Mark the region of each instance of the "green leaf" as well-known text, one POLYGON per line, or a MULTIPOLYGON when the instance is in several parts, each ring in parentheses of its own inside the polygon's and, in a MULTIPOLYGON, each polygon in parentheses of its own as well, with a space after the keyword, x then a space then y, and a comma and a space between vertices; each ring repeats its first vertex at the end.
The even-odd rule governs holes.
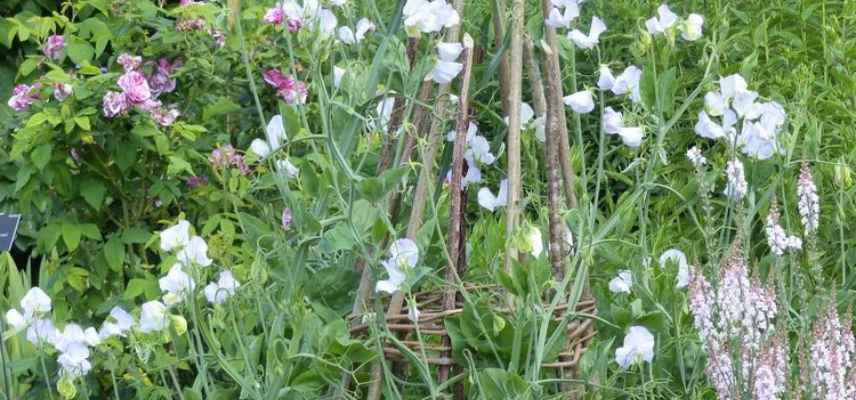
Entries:
POLYGON ((108 26, 98 18, 88 18, 77 25, 80 29, 80 34, 84 36, 89 37, 95 42, 95 57, 100 56, 106 47, 106 46, 112 37, 112 34, 108 26))
POLYGON ((38 170, 43 170, 50 160, 52 153, 52 146, 50 143, 46 143, 39 146, 35 148, 31 154, 31 159, 38 170))
POLYGON ((74 122, 82 129, 86 131, 90 131, 91 127, 89 117, 85 116, 78 116, 74 118, 74 122))
POLYGON ((62 226, 62 236, 63 240, 67 247, 70 252, 76 250, 80 242, 81 237, 82 233, 79 225, 73 223, 65 222, 62 226))
POLYGON ((83 181, 80 192, 85 201, 95 210, 100 210, 106 191, 106 187, 100 181, 93 179, 90 179, 83 181))
POLYGON ((132 227, 123 231, 122 236, 122 241, 126 244, 141 244, 145 243, 150 239, 151 233, 147 230, 142 227, 132 227))
POLYGON ((354 238, 352 232, 347 224, 339 223, 332 229, 325 232, 319 245, 322 251, 331 253, 342 250, 350 250, 355 244, 354 238))
POLYGON ((100 231, 96 225, 92 223, 87 223, 85 224, 80 224, 79 227, 83 235, 88 238, 95 240, 101 240, 102 238, 100 231))
POLYGON ((85 40, 73 35, 67 35, 65 43, 65 50, 67 55, 75 64, 82 65, 90 64, 95 54, 95 51, 91 44, 85 40))
POLYGON ((125 246, 119 236, 120 235, 115 235, 109 239, 104 247, 104 255, 109 267, 115 271, 120 271, 125 261, 125 246))
POLYGON ((170 156, 169 159, 170 162, 167 169, 167 174, 170 176, 174 176, 178 175, 182 172, 185 172, 190 175, 194 175, 191 164, 182 158, 177 156, 170 156))
POLYGON ((203 109, 202 120, 207 121, 211 118, 217 116, 234 112, 240 111, 240 106, 234 102, 230 98, 222 97, 213 103, 208 105, 203 109))
POLYGON ((158 296, 159 288, 154 280, 150 280, 137 278, 132 278, 129 282, 123 295, 126 300, 130 300, 135 298, 144 294, 149 298, 154 298, 158 296))

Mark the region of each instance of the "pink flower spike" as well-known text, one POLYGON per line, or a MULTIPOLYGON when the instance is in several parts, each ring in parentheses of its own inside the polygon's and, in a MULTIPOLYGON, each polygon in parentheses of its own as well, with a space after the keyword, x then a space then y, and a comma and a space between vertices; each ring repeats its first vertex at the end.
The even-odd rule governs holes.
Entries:
POLYGON ((64 37, 61 35, 52 35, 48 37, 48 38, 42 50, 44 55, 49 58, 53 60, 57 60, 61 58, 63 54, 64 44, 64 37))

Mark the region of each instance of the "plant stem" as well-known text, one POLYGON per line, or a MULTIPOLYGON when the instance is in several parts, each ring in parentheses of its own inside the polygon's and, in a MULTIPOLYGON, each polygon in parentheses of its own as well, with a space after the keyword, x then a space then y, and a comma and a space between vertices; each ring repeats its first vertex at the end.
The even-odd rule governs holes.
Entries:
POLYGON ((48 389, 50 399, 53 400, 54 398, 53 390, 52 385, 49 378, 48 372, 46 367, 44 353, 43 353, 39 356, 42 372, 43 374, 45 379, 46 385, 48 389))

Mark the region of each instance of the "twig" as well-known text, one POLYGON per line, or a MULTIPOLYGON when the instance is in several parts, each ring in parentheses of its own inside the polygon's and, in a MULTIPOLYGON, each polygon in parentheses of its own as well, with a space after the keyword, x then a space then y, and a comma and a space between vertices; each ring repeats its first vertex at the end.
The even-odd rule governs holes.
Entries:
POLYGON ((507 156, 507 168, 508 190, 506 218, 505 257, 505 272, 510 273, 513 265, 513 261, 516 257, 516 252, 512 244, 512 238, 516 230, 518 219, 518 205, 521 192, 521 174, 520 115, 522 76, 522 38, 524 5, 523 0, 513 0, 512 6, 511 39, 508 76, 509 80, 508 93, 509 118, 507 140, 508 151, 507 156))
POLYGON ((565 254, 564 245, 562 223, 559 213, 560 203, 559 173, 559 164, 558 160, 560 156, 559 146, 561 142, 559 137, 561 134, 559 125, 564 123, 560 116, 565 115, 560 94, 559 80, 555 79, 558 72, 555 68, 555 64, 550 61, 554 54, 553 49, 546 43, 542 41, 541 45, 544 53, 545 63, 545 71, 547 78, 545 89, 545 96, 547 100, 547 109, 545 126, 546 148, 546 163, 548 199, 549 243, 548 250, 553 272, 553 276, 556 281, 563 281, 565 274, 563 258, 565 254))
MULTIPOLYGON (((448 237, 449 261, 445 276, 446 282, 453 282, 458 281, 458 271, 463 269, 463 265, 458 265, 461 250, 462 228, 462 182, 464 155, 469 118, 469 92, 473 55, 473 40, 468 34, 464 34, 463 43, 464 48, 462 56, 464 61, 459 99, 459 108, 456 127, 456 137, 453 148, 451 178, 449 185, 449 218, 448 237)), ((456 292, 454 286, 449 286, 446 290, 444 296, 444 310, 455 309, 456 292)), ((438 374, 438 381, 440 385, 448 379, 450 368, 446 365, 440 367, 438 374)), ((450 338, 446 335, 443 339, 444 347, 450 345, 450 338)))
POLYGON ((523 44, 524 54, 524 58, 528 72, 529 83, 531 90, 533 101, 533 108, 537 116, 544 116, 547 108, 540 68, 534 50, 533 44, 531 38, 524 34, 523 44))
MULTIPOLYGON (((558 138, 559 162, 562 173, 562 180, 567 208, 572 209, 577 207, 577 201, 573 186, 573 182, 575 178, 575 173, 570 162, 570 147, 565 115, 563 110, 555 115, 558 138)), ((558 47, 555 29, 550 27, 545 27, 544 40, 549 48, 553 50, 551 54, 544 57, 546 86, 554 88, 554 95, 558 97, 560 107, 563 94, 559 56, 555 51, 558 47)), ((551 0, 542 0, 542 11, 545 19, 552 7, 551 0)), ((548 109, 551 101, 547 94, 548 109)), ((582 142, 577 145, 582 146, 582 142)))
MULTIPOLYGON (((495 46, 497 52, 502 52, 505 38, 505 33, 504 16, 506 9, 504 0, 492 0, 493 12, 493 21, 495 46)), ((510 110, 509 97, 509 75, 510 63, 507 54, 500 54, 499 77, 502 110, 504 114, 509 115, 510 110)))

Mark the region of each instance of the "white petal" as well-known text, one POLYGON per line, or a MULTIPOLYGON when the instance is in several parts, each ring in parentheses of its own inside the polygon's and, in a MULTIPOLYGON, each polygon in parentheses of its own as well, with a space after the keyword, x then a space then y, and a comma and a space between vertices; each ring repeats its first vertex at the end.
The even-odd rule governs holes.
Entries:
POLYGON ((268 143, 272 151, 274 151, 278 149, 286 138, 286 136, 282 116, 279 113, 271 118, 266 127, 266 135, 268 143))
POLYGON ((577 113, 590 113, 594 108, 594 99, 591 91, 587 90, 583 90, 568 96, 564 97, 564 103, 572 108, 573 111, 577 113))
POLYGON ((607 65, 601 65, 599 69, 599 76, 597 84, 599 89, 602 91, 604 91, 612 89, 615 82, 615 78, 612 73, 610 69, 607 65))
POLYGON ((617 112, 612 109, 612 107, 606 107, 602 118, 602 122, 604 131, 608 134, 618 134, 623 127, 623 117, 621 112, 617 112))
POLYGON ((160 242, 161 250, 166 251, 170 251, 184 247, 189 241, 189 231, 190 225, 188 221, 184 220, 180 220, 176 225, 166 229, 160 233, 160 242))
POLYGON ((5 315, 6 321, 13 329, 17 331, 22 329, 26 326, 27 322, 22 314, 18 310, 14 309, 10 309, 5 315))
POLYGON ((442 42, 437 44, 438 57, 442 61, 452 62, 458 59, 460 55, 463 50, 463 45, 459 42, 442 42))
POLYGON ((621 138, 623 143, 627 146, 632 148, 636 148, 640 146, 644 137, 644 130, 640 127, 625 127, 620 129, 618 133, 621 138))
POLYGON ((376 27, 371 21, 366 18, 361 18, 356 25, 356 30, 355 35, 357 42, 361 42, 365 38, 365 34, 370 31, 373 31, 376 27))
POLYGON ((250 151, 257 155, 260 158, 266 158, 271 153, 271 149, 267 141, 260 139, 254 139, 250 145, 250 151))
POLYGON ((714 116, 720 116, 724 114, 726 109, 728 106, 726 99, 717 91, 713 91, 707 93, 704 98, 705 102, 705 110, 709 115, 714 116))
POLYGON ((463 64, 455 62, 438 61, 431 73, 431 77, 434 82, 441 84, 448 84, 463 70, 463 64))
POLYGON ((747 84, 745 80, 740 74, 734 74, 726 77, 721 78, 719 82, 722 95, 727 99, 733 98, 739 93, 747 90, 747 84))
POLYGON ((346 26, 338 27, 337 34, 337 39, 341 42, 347 44, 352 44, 356 43, 356 38, 354 33, 350 27, 346 26))
POLYGON ((20 305, 25 319, 29 320, 33 318, 34 316, 50 312, 52 308, 51 303, 51 299, 43 290, 36 286, 29 289, 20 302, 20 305))
POLYGON ((343 76, 344 76, 347 71, 344 69, 337 66, 334 66, 333 73, 333 79, 334 87, 339 88, 340 88, 343 76))

